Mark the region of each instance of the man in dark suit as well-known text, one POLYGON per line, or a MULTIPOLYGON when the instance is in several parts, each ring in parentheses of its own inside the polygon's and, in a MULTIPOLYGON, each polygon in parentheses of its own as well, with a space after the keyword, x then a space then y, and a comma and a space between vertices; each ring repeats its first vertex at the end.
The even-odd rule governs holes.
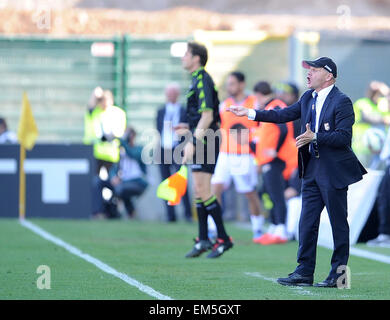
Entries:
POLYGON ((320 215, 325 205, 327 209, 332 228, 334 247, 331 263, 331 269, 327 279, 314 285, 320 287, 337 287, 337 280, 340 275, 340 268, 347 265, 349 254, 349 227, 347 219, 347 191, 349 185, 361 180, 366 171, 360 163, 351 149, 352 127, 354 120, 354 112, 351 100, 335 86, 337 71, 336 64, 329 58, 323 57, 313 61, 303 61, 303 67, 308 69, 307 84, 310 89, 304 93, 298 102, 284 109, 263 111, 253 111, 236 106, 230 108, 233 113, 257 121, 280 123, 292 121, 302 118, 301 133, 296 139, 296 144, 299 149, 299 175, 303 179, 302 188, 302 210, 299 225, 299 247, 297 257, 298 267, 286 278, 279 278, 277 282, 283 285, 302 286, 312 285, 316 259, 316 252, 320 215))
MULTIPOLYGON (((177 100, 180 94, 180 89, 179 85, 175 83, 172 83, 167 85, 165 89, 166 103, 160 107, 157 113, 156 126, 161 138, 160 152, 161 158, 159 160, 162 180, 164 180, 180 169, 180 159, 174 159, 174 149, 179 143, 174 131, 174 127, 181 123, 187 123, 187 114, 185 108, 180 105, 177 100)), ((182 199, 185 209, 185 219, 188 221, 192 221, 191 206, 188 193, 187 191, 182 199)), ((170 223, 176 221, 176 216, 174 206, 170 206, 166 201, 167 215, 167 219, 170 223)))

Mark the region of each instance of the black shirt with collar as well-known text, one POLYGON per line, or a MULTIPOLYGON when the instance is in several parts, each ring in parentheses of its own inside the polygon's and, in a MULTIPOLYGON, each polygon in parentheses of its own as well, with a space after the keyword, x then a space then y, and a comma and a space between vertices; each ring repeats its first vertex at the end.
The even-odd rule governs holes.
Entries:
POLYGON ((218 93, 215 85, 213 80, 209 74, 201 67, 192 73, 192 79, 190 87, 186 97, 187 97, 187 112, 190 130, 194 131, 201 117, 201 113, 206 110, 213 110, 213 120, 209 128, 215 130, 219 128, 220 117, 219 116, 219 104, 218 93))

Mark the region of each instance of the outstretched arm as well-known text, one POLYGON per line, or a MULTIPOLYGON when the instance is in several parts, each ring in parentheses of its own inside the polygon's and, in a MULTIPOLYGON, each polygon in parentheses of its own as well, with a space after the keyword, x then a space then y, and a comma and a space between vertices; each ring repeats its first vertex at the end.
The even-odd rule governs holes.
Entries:
POLYGON ((227 109, 236 115, 241 117, 245 116, 252 120, 266 122, 279 123, 283 123, 295 120, 301 117, 301 105, 299 100, 298 102, 286 108, 280 109, 275 109, 259 111, 253 109, 249 109, 242 106, 231 106, 227 109))
POLYGON ((248 117, 250 109, 246 108, 243 106, 237 106, 233 105, 231 106, 226 108, 226 110, 231 112, 237 116, 241 117, 245 116, 248 117))

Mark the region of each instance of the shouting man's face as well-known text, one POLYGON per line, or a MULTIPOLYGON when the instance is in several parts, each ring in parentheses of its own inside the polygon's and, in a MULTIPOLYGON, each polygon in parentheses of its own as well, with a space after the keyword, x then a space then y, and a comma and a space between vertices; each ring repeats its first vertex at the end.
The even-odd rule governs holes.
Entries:
POLYGON ((332 79, 332 74, 327 71, 323 68, 320 68, 310 67, 307 74, 307 82, 308 88, 316 90, 318 89, 322 89, 326 83, 332 79))

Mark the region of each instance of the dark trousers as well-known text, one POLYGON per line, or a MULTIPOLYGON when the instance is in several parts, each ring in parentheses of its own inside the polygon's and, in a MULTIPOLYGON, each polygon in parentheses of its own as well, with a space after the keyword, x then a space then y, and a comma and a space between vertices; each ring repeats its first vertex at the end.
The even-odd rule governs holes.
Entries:
POLYGON ((96 160, 96 173, 98 176, 102 167, 105 167, 107 171, 107 173, 109 172, 113 164, 113 163, 108 161, 97 159, 96 160))
MULTIPOLYGON (((169 161, 167 160, 168 156, 164 158, 161 158, 165 161, 161 161, 161 162, 160 166, 159 164, 162 181, 166 179, 180 169, 180 164, 178 164, 173 161, 169 161)), ((183 195, 182 200, 185 210, 185 217, 188 221, 192 218, 191 205, 188 193, 188 187, 187 190, 185 194, 183 195)), ((176 215, 174 206, 172 206, 168 205, 167 201, 164 201, 166 206, 167 213, 167 217, 168 221, 176 221, 176 215)), ((160 154, 164 155, 164 149, 162 149, 160 154)))
POLYGON ((331 269, 328 278, 338 278, 337 270, 338 266, 347 265, 349 255, 349 227, 347 219, 347 193, 348 187, 341 189, 336 189, 330 186, 323 184, 316 174, 319 162, 316 158, 312 157, 308 163, 302 186, 302 210, 299 223, 299 246, 297 258, 298 265, 295 272, 305 276, 310 276, 314 274, 316 259, 316 253, 321 210, 326 206, 331 224, 334 244, 334 249, 331 261, 331 269))
POLYGON ((286 220, 287 210, 284 194, 285 187, 286 183, 284 179, 282 174, 285 167, 285 162, 277 158, 269 163, 263 166, 263 173, 262 173, 265 190, 268 193, 273 204, 273 208, 271 212, 271 222, 276 225, 281 224, 285 224, 286 220))
POLYGON ((288 181, 287 180, 286 187, 291 187, 295 189, 298 193, 299 196, 301 193, 302 182, 300 178, 299 177, 299 173, 297 168, 291 175, 290 179, 288 181))
POLYGON ((378 230, 380 234, 385 234, 390 235, 390 165, 386 167, 385 174, 382 179, 381 183, 379 187, 377 200, 379 220, 379 230, 378 230))
POLYGON ((120 198, 124 203, 127 213, 131 216, 134 211, 134 206, 132 201, 132 197, 141 195, 145 190, 147 186, 146 182, 141 179, 136 179, 124 181, 114 187, 108 180, 103 180, 98 177, 95 177, 93 187, 93 213, 104 212, 104 202, 103 198, 102 193, 103 188, 107 188, 113 191, 114 196, 120 198))

